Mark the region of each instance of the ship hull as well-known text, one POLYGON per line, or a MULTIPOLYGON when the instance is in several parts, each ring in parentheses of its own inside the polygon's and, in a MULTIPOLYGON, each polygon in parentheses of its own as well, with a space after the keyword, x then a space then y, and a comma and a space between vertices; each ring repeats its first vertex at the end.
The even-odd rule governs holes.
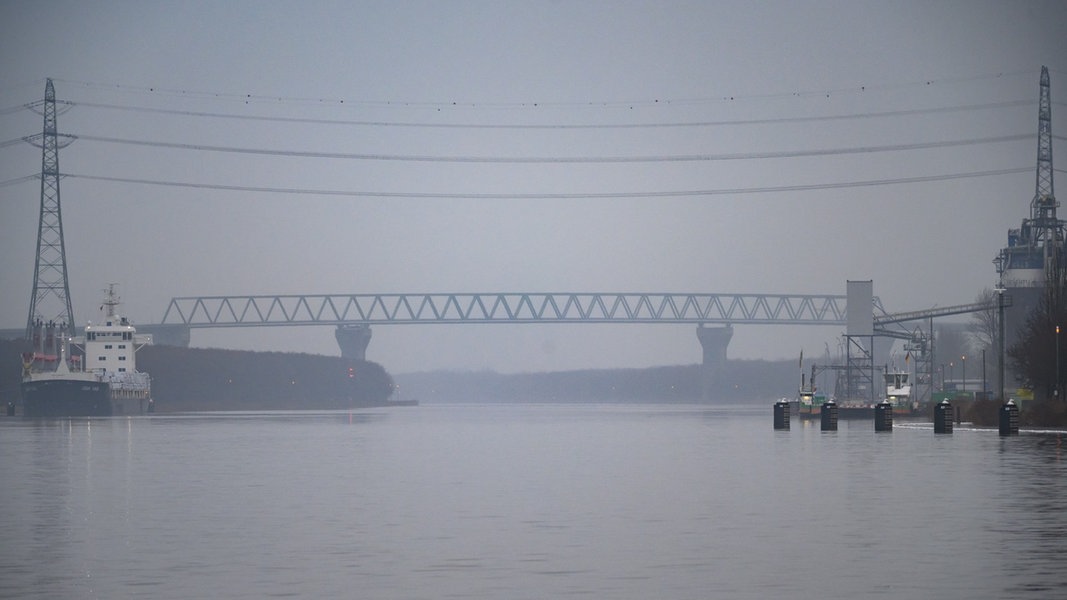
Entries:
MULTIPOLYGON (((867 406, 838 406, 838 420, 857 419, 873 419, 875 416, 875 408, 867 406)), ((813 409, 805 406, 801 406, 798 413, 801 419, 817 419, 821 418, 821 409, 817 408, 813 409)), ((901 418, 919 416, 918 411, 901 406, 893 406, 893 416, 901 418)))
POLYGON ((70 379, 51 379, 38 381, 26 381, 22 383, 21 388, 23 403, 23 414, 27 417, 65 417, 110 416, 116 414, 116 408, 121 415, 122 402, 116 403, 111 399, 110 386, 105 382, 98 382, 70 379))

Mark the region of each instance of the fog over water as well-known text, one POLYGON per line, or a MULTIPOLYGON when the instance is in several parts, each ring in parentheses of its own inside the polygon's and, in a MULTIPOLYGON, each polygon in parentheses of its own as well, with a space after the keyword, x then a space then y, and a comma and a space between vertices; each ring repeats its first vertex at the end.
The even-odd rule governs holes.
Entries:
MULTIPOLYGON (((93 319, 107 283, 116 282, 134 322, 159 322, 171 297, 204 295, 495 292, 644 292, 844 294, 847 280, 874 280, 874 292, 891 312, 968 303, 997 280, 991 261, 1027 212, 1034 190, 1039 70, 1046 64, 1052 79, 1054 155, 1063 157, 1067 90, 1067 7, 1061 2, 467 2, 101 2, 2 3, 0 15, 0 328, 23 326, 32 289, 39 197, 40 150, 18 140, 41 132, 41 115, 19 106, 42 99, 46 77, 53 78, 60 104, 59 129, 78 138, 59 152, 68 273, 76 321, 93 319)), ((437 369, 523 371, 699 363, 700 347, 691 326, 377 326, 367 356, 397 373, 437 369)), ((728 357, 779 359, 836 348, 841 331, 834 327, 737 326, 728 357)), ((193 345, 338 354, 331 327, 194 331, 193 345)))

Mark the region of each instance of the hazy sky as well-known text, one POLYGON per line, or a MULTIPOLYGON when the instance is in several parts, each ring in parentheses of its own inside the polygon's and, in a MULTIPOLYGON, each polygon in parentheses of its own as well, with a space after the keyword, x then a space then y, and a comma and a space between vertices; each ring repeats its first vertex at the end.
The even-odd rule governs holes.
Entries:
MULTIPOLYGON (((1034 193, 1039 69, 1047 64, 1052 78, 1054 155, 1067 162, 1067 4, 1060 2, 260 2, 227 0, 179 2, 0 2, 0 110, 39 100, 51 76, 59 99, 77 104, 59 116, 59 130, 81 138, 60 152, 61 192, 69 273, 76 320, 92 319, 106 284, 115 281, 134 322, 159 322, 171 296, 291 293, 648 292, 844 294, 847 279, 873 279, 875 293, 891 312, 967 303, 996 280, 992 259, 1027 212, 1034 193), (300 152, 400 156, 406 160, 300 157, 300 152), (216 186, 342 192, 335 195, 221 190, 216 186), (545 162, 447 161, 443 157, 546 158, 545 162), (94 177, 189 183, 199 188, 107 181, 94 177), (562 195, 646 192, 648 197, 558 198, 562 195), (205 147, 280 151, 275 155, 210 150, 205 147), (608 157, 647 157, 634 163, 588 162, 608 157), (953 178, 947 176, 1022 169, 1008 174, 953 178), (708 160, 669 160, 687 154, 708 160)), ((444 368, 513 371, 694 363, 701 355, 692 326, 407 326, 377 327, 367 356, 396 373, 444 368)), ((0 328, 25 324, 33 276, 40 183, 0 185, 0 328)), ((736 326, 730 358, 785 358, 835 347, 842 331, 831 327, 736 326)), ((193 345, 338 354, 331 327, 193 331, 193 345)), ((28 110, 0 111, 0 183, 40 172, 40 149, 11 140, 41 132, 41 117, 28 110)))

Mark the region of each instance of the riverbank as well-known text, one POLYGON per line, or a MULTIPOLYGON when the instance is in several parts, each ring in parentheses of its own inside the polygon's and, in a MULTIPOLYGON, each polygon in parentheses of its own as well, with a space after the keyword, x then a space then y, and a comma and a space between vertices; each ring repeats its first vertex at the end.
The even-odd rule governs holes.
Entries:
MULTIPOLYGON (((1019 416, 1021 426, 1030 427, 1067 427, 1067 404, 1060 402, 1027 402, 1022 404, 1019 416)), ((997 426, 999 422, 999 413, 1002 405, 1001 401, 987 400, 978 400, 963 408, 962 419, 979 426, 997 426)))

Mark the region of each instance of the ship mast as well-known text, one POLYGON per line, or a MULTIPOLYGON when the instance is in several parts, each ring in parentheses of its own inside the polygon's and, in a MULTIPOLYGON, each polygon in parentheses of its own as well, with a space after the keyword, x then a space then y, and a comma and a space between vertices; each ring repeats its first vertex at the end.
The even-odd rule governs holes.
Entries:
POLYGON ((110 283, 108 289, 104 292, 106 293, 104 303, 103 303, 106 308, 106 315, 109 319, 116 316, 115 307, 120 304, 120 299, 116 293, 115 288, 117 284, 113 283, 110 283))

